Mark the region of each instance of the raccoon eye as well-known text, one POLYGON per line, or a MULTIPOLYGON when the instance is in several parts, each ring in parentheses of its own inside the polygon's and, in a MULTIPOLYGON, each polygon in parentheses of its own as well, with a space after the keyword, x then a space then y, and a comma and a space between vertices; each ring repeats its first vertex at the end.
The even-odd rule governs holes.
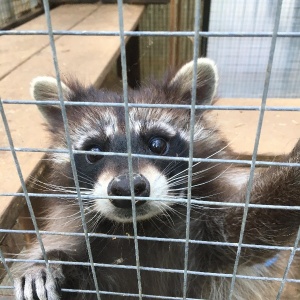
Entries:
POLYGON ((166 154, 169 149, 169 145, 167 141, 162 138, 158 137, 154 137, 150 139, 148 146, 151 151, 156 154, 162 155, 166 154))
MULTIPOLYGON (((91 164, 93 164, 97 162, 98 161, 103 158, 103 155, 96 155, 90 154, 86 154, 86 161, 91 164)), ((100 152, 102 151, 100 147, 97 145, 93 145, 84 150, 89 151, 96 152, 100 152)))

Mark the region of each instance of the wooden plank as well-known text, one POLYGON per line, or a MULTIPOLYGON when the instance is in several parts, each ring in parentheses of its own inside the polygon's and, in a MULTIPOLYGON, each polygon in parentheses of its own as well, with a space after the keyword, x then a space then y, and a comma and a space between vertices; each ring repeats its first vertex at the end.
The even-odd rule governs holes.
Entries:
MULTIPOLYGON (((0 41, 2 50, 0 53, 0 79, 2 79, 23 63, 49 45, 49 40, 48 36, 32 35, 25 35, 11 36, 7 35, 0 37, 0 41)), ((58 30, 72 30, 76 24, 85 18, 95 10, 95 7, 91 5, 77 5, 76 8, 78 13, 74 14, 74 9, 69 6, 71 5, 64 5, 56 8, 51 11, 53 29, 58 30)), ((18 27, 14 28, 14 30, 47 30, 47 26, 45 16, 42 15, 18 27)), ((55 39, 61 38, 61 36, 56 36, 55 39)))
MULTIPOLYGON (((264 118, 258 152, 259 156, 273 157, 289 153, 292 149, 300 137, 300 113, 296 111, 265 111, 264 118)), ((259 111, 226 111, 213 111, 212 114, 224 135, 230 142, 230 144, 236 152, 248 156, 252 155, 257 127, 259 111)), ((227 99, 223 98, 218 100, 214 105, 260 106, 261 99, 227 99)), ((267 99, 267 106, 286 107, 300 107, 300 99, 267 99)))
MULTIPOLYGON (((120 37, 62 36, 55 41, 61 73, 75 75, 83 81, 97 85, 101 83, 119 54, 120 48, 120 37)), ((9 36, 9 43, 5 42, 6 48, 3 48, 2 35, 0 42, 8 61, 12 62, 20 56, 24 60, 18 60, 18 63, 11 68, 5 67, 9 74, 0 81, 1 99, 30 99, 29 86, 31 79, 37 76, 54 74, 52 55, 50 47, 46 46, 48 37, 42 36, 37 36, 25 41, 25 36, 9 36), (16 51, 11 51, 11 45, 15 45, 16 51), (27 52, 23 49, 27 47, 31 48, 27 52), (15 44, 11 41, 15 38, 15 44)), ((67 5, 51 11, 55 29, 91 30, 115 31, 119 29, 117 5, 88 4, 90 5, 67 5), (69 25, 73 17, 77 21, 69 25), (65 19, 67 26, 63 23, 65 19)), ((50 145, 43 125, 43 120, 35 105, 4 105, 15 147, 27 147, 46 148, 50 145)), ((20 184, 10 152, 0 151, 0 194, 15 192, 19 189, 20 184)), ((44 153, 28 153, 18 152, 18 157, 24 178, 27 178, 42 157, 44 153)), ((125 30, 134 30, 145 6, 124 5, 123 9, 125 30)), ((7 214, 10 210, 12 203, 12 197, 0 197, 0 216, 2 216, 2 226, 7 220, 7 214)), ((29 29, 44 29, 45 20, 40 17, 31 21, 29 29)), ((9 147, 2 122, 0 122, 0 147, 9 147)), ((24 201, 20 201, 19 205, 24 205, 24 201)))

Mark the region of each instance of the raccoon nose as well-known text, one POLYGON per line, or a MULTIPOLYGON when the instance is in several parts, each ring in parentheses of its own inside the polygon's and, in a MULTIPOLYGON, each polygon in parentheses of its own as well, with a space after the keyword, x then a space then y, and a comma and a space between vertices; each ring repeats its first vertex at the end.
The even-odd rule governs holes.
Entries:
MULTIPOLYGON (((113 179, 110 183, 108 187, 108 195, 115 196, 131 196, 130 185, 129 174, 123 174, 113 179)), ((137 174, 133 174, 134 194, 135 196, 146 197, 150 197, 150 186, 149 182, 143 175, 137 174)), ((127 200, 119 199, 121 200, 114 199, 110 200, 113 205, 119 208, 131 208, 132 204, 131 205, 131 200, 127 200)), ((138 200, 135 203, 137 207, 145 203, 146 201, 138 200)))

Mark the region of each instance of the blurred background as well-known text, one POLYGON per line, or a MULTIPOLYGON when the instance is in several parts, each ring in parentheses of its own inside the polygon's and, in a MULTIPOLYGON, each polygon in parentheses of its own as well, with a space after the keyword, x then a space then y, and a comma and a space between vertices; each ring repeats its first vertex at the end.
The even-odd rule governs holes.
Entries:
MULTIPOLYGON (((220 97, 262 97, 263 86, 271 39, 270 37, 227 37, 202 37, 199 56, 207 56, 217 61, 221 79, 218 93, 220 97)), ((210 32, 237 33, 271 33, 273 28, 277 1, 269 0, 203 0, 201 10, 201 30, 210 32)), ((169 66, 177 66, 192 59, 193 53, 193 39, 189 37, 148 37, 139 37, 139 51, 137 64, 139 64, 139 75, 132 81, 139 82, 150 76, 161 76, 169 66)), ((300 36, 296 37, 278 37, 277 42, 269 92, 268 97, 300 97, 300 57, 299 53, 300 45, 300 36)), ((148 1, 137 1, 124 1, 124 2, 148 4, 138 26, 138 31, 192 31, 194 26, 194 0, 148 1)), ((4 29, 11 28, 42 11, 41 0, 0 0, 0 27, 4 29)), ((300 31, 300 0, 284 0, 282 9, 280 27, 279 31, 287 34, 300 31)), ((63 3, 94 2, 96 1, 66 1, 57 0, 49 2, 54 6, 63 3)), ((115 2, 106 0, 101 2, 115 2)))

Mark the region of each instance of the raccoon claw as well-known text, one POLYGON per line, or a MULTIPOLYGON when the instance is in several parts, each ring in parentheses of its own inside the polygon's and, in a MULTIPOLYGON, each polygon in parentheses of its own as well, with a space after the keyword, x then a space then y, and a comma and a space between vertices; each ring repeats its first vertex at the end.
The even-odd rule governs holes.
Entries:
POLYGON ((51 273, 47 270, 45 266, 34 266, 29 269, 20 277, 16 279, 14 283, 15 289, 15 295, 17 300, 60 300, 60 287, 64 280, 64 277, 60 267, 51 268, 51 273))

